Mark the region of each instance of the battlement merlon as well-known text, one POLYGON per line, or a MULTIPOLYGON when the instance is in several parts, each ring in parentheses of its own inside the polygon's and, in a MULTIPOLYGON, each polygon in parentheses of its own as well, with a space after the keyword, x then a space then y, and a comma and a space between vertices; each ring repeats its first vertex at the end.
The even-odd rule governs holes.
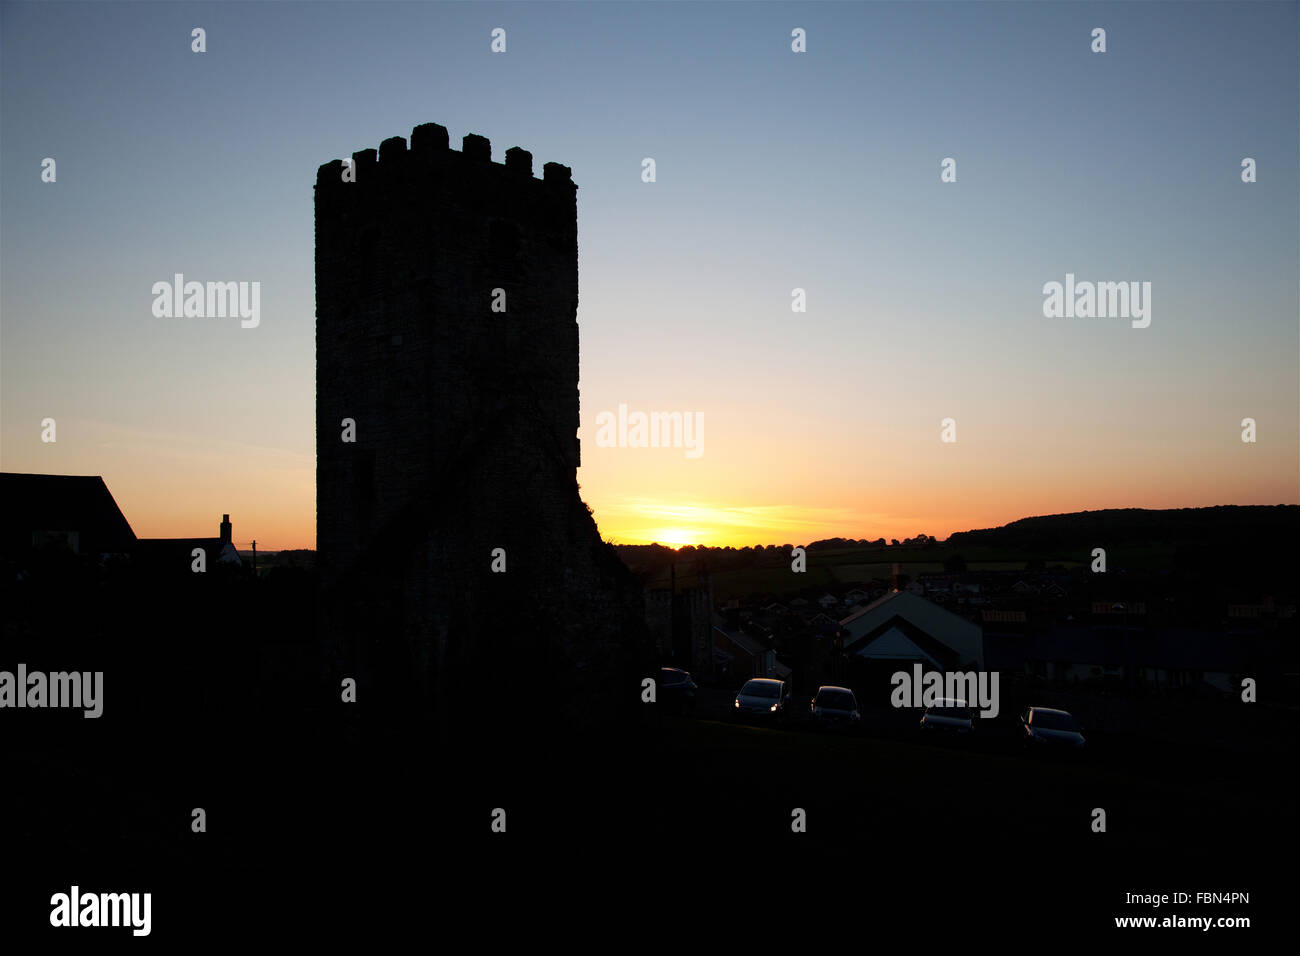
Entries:
MULTIPOLYGON (((386 138, 377 150, 367 149, 356 152, 352 157, 357 184, 405 177, 422 171, 443 170, 450 164, 480 164, 512 176, 525 176, 534 181, 532 153, 517 146, 506 150, 504 163, 492 163, 490 141, 481 135, 469 134, 463 137, 461 151, 450 150, 448 131, 438 124, 426 123, 412 129, 409 150, 406 139, 399 137, 386 138)), ((542 181, 547 189, 576 191, 570 167, 548 161, 544 164, 542 181)), ((316 186, 328 188, 351 185, 343 181, 344 162, 337 159, 319 166, 316 186)))

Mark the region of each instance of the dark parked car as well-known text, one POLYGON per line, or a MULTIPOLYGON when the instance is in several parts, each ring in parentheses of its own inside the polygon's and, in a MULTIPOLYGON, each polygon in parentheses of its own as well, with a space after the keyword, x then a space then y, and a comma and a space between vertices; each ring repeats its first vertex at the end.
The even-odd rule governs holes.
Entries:
POLYGON ((860 714, 855 696, 850 689, 832 685, 826 685, 819 688, 810 705, 810 710, 814 723, 824 727, 838 727, 849 728, 857 726, 860 720, 860 714))
POLYGON ((1047 749, 1076 751, 1084 749, 1086 742, 1077 723, 1071 714, 1063 710, 1041 707, 1030 707, 1021 716, 1022 743, 1029 750, 1038 751, 1047 749))
POLYGON ((697 686, 693 681, 689 672, 673 667, 661 667, 657 692, 657 701, 667 712, 685 715, 693 714, 695 707, 697 686))
POLYGON ((748 681, 737 694, 733 703, 733 710, 737 715, 757 717, 767 719, 783 719, 787 716, 791 698, 791 691, 788 683, 777 679, 757 678, 748 681))

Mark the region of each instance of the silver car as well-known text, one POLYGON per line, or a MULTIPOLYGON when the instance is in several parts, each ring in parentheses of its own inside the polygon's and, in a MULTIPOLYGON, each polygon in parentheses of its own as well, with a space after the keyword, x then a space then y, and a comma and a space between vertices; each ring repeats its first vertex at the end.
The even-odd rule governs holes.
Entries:
POLYGON ((920 729, 924 731, 966 734, 972 732, 973 728, 972 712, 966 700, 942 698, 927 708, 920 722, 920 729))
POLYGON ((853 691, 847 688, 833 685, 825 685, 820 687, 810 704, 811 715, 815 723, 828 727, 833 726, 852 727, 857 726, 860 720, 858 705, 853 691))
POLYGON ((733 703, 733 712, 739 715, 759 717, 769 719, 785 717, 790 703, 790 689, 787 682, 775 679, 757 678, 748 681, 737 694, 733 703))

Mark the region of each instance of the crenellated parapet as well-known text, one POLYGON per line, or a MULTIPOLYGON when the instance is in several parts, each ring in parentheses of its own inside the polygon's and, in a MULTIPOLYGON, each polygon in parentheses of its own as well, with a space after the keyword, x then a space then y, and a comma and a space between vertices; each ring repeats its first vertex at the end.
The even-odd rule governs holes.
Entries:
MULTIPOLYGON (((506 150, 504 163, 493 163, 489 138, 471 133, 463 136, 461 151, 451 150, 447 128, 429 122, 413 128, 409 142, 404 137, 391 137, 382 142, 378 150, 366 149, 353 153, 351 158, 355 168, 355 182, 344 181, 344 160, 337 159, 319 166, 316 185, 320 188, 398 182, 409 184, 412 180, 433 175, 454 175, 461 173, 488 172, 515 182, 522 176, 533 181, 533 153, 516 146, 506 150)), ((548 162, 543 167, 542 183, 551 189, 576 188, 572 181, 571 168, 558 163, 548 162)))

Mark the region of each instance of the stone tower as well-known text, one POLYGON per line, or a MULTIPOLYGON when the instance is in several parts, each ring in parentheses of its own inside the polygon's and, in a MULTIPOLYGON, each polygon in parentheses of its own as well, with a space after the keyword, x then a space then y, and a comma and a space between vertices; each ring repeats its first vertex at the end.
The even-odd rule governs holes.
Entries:
POLYGON ((460 152, 449 149, 447 129, 428 123, 413 129, 409 145, 399 136, 353 155, 350 182, 340 160, 320 166, 315 190, 317 406, 317 530, 328 666, 395 707, 429 708, 445 728, 479 697, 544 690, 548 708, 596 719, 634 692, 637 674, 646 672, 639 589, 617 555, 602 540, 576 486, 579 447, 576 188, 568 168, 548 162, 541 180, 534 178, 530 152, 507 149, 504 165, 492 162, 488 139, 467 134, 460 152))

